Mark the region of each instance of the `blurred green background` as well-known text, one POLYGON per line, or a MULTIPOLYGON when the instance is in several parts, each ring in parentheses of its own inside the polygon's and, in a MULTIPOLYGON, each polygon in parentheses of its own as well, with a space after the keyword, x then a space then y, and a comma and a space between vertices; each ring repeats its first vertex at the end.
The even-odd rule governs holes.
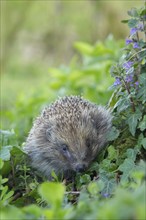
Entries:
MULTIPOLYGON (((56 0, 40 1, 35 0, 27 1, 23 0, 14 1, 1 1, 1 94, 1 106, 4 122, 2 127, 6 127, 10 124, 8 118, 13 120, 12 113, 23 105, 23 111, 24 111, 24 103, 29 115, 38 110, 37 106, 41 105, 56 98, 57 95, 74 94, 81 94, 90 99, 105 104, 112 92, 104 93, 114 80, 110 78, 109 70, 112 62, 120 57, 120 49, 123 45, 121 40, 128 36, 129 31, 126 25, 120 22, 128 17, 127 12, 132 6, 139 7, 142 5, 142 1, 126 0, 110 1, 72 0, 56 0), (74 43, 77 42, 87 42, 87 44, 74 43), (111 34, 115 37, 113 41, 111 34), (100 57, 100 54, 104 55, 104 57, 100 57), (97 98, 101 90, 101 95, 97 98), (100 63, 100 60, 105 61, 100 63), (33 93, 33 100, 31 98, 33 93)), ((16 118, 19 113, 24 117, 27 112, 20 112, 16 111, 16 118)))

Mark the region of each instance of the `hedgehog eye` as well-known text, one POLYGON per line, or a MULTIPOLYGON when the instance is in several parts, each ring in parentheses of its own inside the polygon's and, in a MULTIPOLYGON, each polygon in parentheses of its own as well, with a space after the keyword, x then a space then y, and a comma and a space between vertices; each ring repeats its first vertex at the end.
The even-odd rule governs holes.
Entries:
POLYGON ((66 144, 62 144, 62 147, 61 145, 63 152, 66 152, 68 150, 68 146, 66 144))

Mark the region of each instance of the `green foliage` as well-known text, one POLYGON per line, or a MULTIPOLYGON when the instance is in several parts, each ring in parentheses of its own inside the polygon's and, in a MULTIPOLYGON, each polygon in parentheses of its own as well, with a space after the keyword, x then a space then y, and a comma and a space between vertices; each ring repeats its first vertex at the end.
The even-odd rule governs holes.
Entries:
POLYGON ((108 73, 113 62, 118 59, 119 55, 118 51, 123 43, 119 41, 117 44, 114 40, 110 35, 104 43, 99 41, 93 46, 86 43, 80 42, 75 43, 75 48, 80 52, 83 57, 83 63, 81 67, 76 61, 77 60, 71 62, 70 67, 66 67, 62 66, 60 69, 54 68, 49 69, 50 74, 50 78, 51 82, 49 86, 53 89, 57 91, 61 96, 67 94, 82 94, 89 99, 97 102, 105 104, 111 95, 111 91, 108 90, 109 85, 113 82, 112 78, 110 77, 108 73), (98 98, 97 96, 98 93, 98 98))
POLYGON ((109 38, 103 43, 99 42, 94 46, 81 42, 75 43, 75 46, 82 55, 82 65, 76 61, 72 61, 69 67, 65 67, 50 69, 50 79, 47 83, 50 91, 54 96, 47 98, 46 89, 38 91, 26 101, 24 97, 17 101, 15 112, 9 112, 9 119, 13 121, 13 126, 16 130, 1 130, 0 164, 1 174, 0 178, 1 182, 0 193, 1 191, 1 218, 10 220, 13 216, 14 219, 42 219, 46 220, 59 219, 112 219, 121 220, 125 219, 138 220, 143 220, 146 218, 145 207, 145 172, 146 168, 145 159, 146 142, 145 133, 146 126, 145 101, 146 65, 145 60, 146 44, 141 36, 146 32, 144 24, 144 15, 145 9, 134 9, 128 12, 132 19, 124 21, 130 28, 130 37, 126 41, 126 45, 123 49, 120 59, 117 50, 121 43, 116 43, 113 39, 109 38), (56 94, 62 95, 67 94, 78 94, 83 93, 85 96, 93 101, 98 102, 103 98, 102 103, 106 103, 111 93, 109 90, 104 98, 104 94, 108 83, 104 81, 105 77, 109 79, 110 83, 113 83, 108 74, 110 67, 112 76, 117 79, 111 87, 114 91, 108 104, 111 109, 113 116, 113 126, 108 136, 109 146, 90 167, 87 172, 81 175, 76 175, 75 179, 75 183, 69 182, 59 182, 56 174, 52 172, 54 179, 52 182, 46 182, 39 174, 34 172, 29 166, 27 155, 23 152, 22 148, 24 137, 31 126, 33 117, 36 115, 40 107, 54 99, 56 94), (119 59, 119 61, 111 67, 110 66, 119 59), (99 87, 101 83, 104 87, 99 87))
MULTIPOLYGON (((146 99, 145 95, 146 75, 146 62, 145 58, 146 54, 146 42, 144 41, 145 37, 145 21, 144 8, 138 9, 133 8, 133 9, 127 13, 132 17, 131 19, 124 21, 130 28, 130 36, 126 40, 126 45, 123 49, 123 53, 118 63, 112 66, 111 73, 116 80, 111 88, 115 88, 115 91, 109 102, 109 106, 113 109, 114 121, 113 123, 119 131, 121 138, 122 139, 118 138, 118 144, 120 141, 119 149, 125 148, 127 145, 123 146, 123 142, 127 142, 129 139, 133 140, 130 145, 131 149, 137 144, 137 140, 141 139, 141 143, 139 144, 139 148, 145 148, 145 139, 144 137, 146 121, 146 107, 145 103, 146 99)), ((117 146, 117 139, 115 143, 117 146)))
POLYGON ((39 192, 42 197, 49 203, 54 207, 56 208, 60 207, 62 202, 65 190, 65 187, 62 185, 58 183, 48 182, 50 183, 43 183, 39 188, 39 192), (55 197, 54 195, 53 191, 54 193, 55 191, 55 197))
MULTIPOLYGON (((0 198, 1 202, 0 200, 0 205, 2 205, 6 206, 9 202, 12 197, 12 196, 14 193, 14 191, 9 191, 8 193, 8 186, 6 185, 7 186, 3 185, 9 180, 6 178, 2 178, 1 174, 0 176, 0 182, 1 184, 0 189, 1 193, 0 198)), ((1 158, 0 161, 0 168, 1 170, 4 164, 1 158)))
POLYGON ((120 55, 120 50, 123 45, 123 41, 115 41, 112 36, 109 36, 105 42, 97 42, 94 47, 86 43, 80 42, 75 43, 75 47, 77 47, 78 51, 82 50, 80 55, 82 60, 80 60, 79 56, 73 58, 69 66, 62 66, 59 68, 49 68, 49 73, 44 83, 38 88, 36 88, 35 92, 30 92, 29 96, 21 93, 16 102, 14 107, 11 108, 11 111, 5 109, 2 113, 3 117, 2 125, 5 130, 8 126, 10 129, 14 129, 18 136, 18 142, 21 143, 24 141, 32 125, 33 120, 39 113, 43 107, 49 103, 54 100, 59 96, 68 95, 82 95, 86 98, 97 103, 106 104, 108 100, 112 93, 112 91, 108 89, 111 84, 113 80, 109 73, 111 66, 114 61, 117 61, 120 55), (84 51, 83 46, 91 48, 91 53, 87 54, 85 49, 84 51), (100 55, 99 51, 102 51, 100 55))

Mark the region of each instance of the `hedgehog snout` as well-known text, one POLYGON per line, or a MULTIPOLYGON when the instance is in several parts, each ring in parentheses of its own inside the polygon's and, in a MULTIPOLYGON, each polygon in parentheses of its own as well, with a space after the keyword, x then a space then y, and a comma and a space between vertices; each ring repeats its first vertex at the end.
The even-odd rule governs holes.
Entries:
POLYGON ((85 171, 87 167, 86 164, 82 163, 81 164, 77 164, 75 168, 75 171, 80 173, 85 171))

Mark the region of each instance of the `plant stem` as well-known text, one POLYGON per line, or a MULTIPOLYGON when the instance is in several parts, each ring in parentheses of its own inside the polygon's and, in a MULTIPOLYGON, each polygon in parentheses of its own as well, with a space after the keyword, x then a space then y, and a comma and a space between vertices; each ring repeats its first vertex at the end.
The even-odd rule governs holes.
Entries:
POLYGON ((136 32, 137 40, 138 41, 139 41, 139 37, 138 32, 136 32))
MULTIPOLYGON (((144 39, 146 43, 146 31, 144 28, 144 37, 145 39, 144 39)), ((143 27, 145 27, 145 23, 143 19, 142 21, 143 25, 143 27)))
POLYGON ((135 110, 135 106, 133 98, 132 99, 131 95, 128 84, 126 82, 123 77, 122 79, 123 81, 126 89, 130 97, 129 96, 130 99, 132 110, 134 113, 136 109, 135 110))
POLYGON ((13 159, 11 157, 10 161, 12 169, 12 174, 13 182, 13 186, 17 185, 15 183, 15 172, 13 159))
POLYGON ((146 51, 146 48, 144 48, 142 49, 131 56, 127 61, 129 61, 135 56, 140 53, 144 51, 146 51))

